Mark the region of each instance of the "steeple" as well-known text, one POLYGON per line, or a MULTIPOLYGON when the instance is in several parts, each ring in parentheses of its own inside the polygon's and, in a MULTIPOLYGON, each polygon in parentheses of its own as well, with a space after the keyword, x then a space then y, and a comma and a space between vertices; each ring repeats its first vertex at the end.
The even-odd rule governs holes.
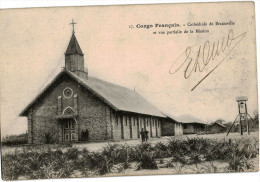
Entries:
POLYGON ((78 76, 82 78, 87 79, 88 75, 88 72, 86 68, 84 68, 84 55, 80 47, 75 35, 74 27, 74 23, 73 19, 71 25, 72 23, 73 28, 72 35, 69 44, 65 53, 65 68, 70 71, 74 73, 78 76))
POLYGON ((69 44, 65 53, 65 55, 74 54, 78 54, 83 55, 82 51, 80 47, 76 38, 75 33, 72 33, 72 36, 70 40, 69 44))

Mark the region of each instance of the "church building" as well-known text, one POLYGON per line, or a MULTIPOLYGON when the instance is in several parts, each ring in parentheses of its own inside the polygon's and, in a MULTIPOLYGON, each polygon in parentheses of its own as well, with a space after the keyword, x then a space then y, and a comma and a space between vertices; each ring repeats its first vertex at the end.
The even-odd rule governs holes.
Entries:
MULTIPOLYGON (((166 128, 169 130, 175 130, 174 126, 181 126, 178 122, 169 118, 139 94, 136 91, 95 78, 88 75, 88 69, 84 67, 84 55, 80 47, 73 30, 71 38, 65 54, 65 67, 36 97, 21 113, 20 116, 28 117, 28 143, 49 143, 53 142, 58 143, 67 142, 90 141, 111 140, 132 139, 136 139, 140 138, 140 133, 142 129, 148 131, 150 137, 161 137, 163 133, 170 133, 168 132, 163 132, 161 128, 166 128), (167 128, 169 122, 171 128, 167 128)), ((182 134, 178 128, 178 134, 182 134)))

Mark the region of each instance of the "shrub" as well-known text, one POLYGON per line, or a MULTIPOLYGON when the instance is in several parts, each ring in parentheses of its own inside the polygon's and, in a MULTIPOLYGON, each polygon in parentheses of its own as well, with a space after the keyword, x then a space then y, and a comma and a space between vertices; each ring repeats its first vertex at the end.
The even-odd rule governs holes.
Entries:
POLYGON ((161 142, 159 142, 155 144, 154 149, 155 155, 154 153, 155 157, 156 158, 163 158, 170 157, 171 155, 171 153, 167 145, 161 142))
POLYGON ((250 149, 252 149, 252 146, 248 140, 241 139, 239 140, 234 140, 232 144, 231 142, 230 149, 231 152, 229 153, 228 154, 226 158, 229 165, 226 170, 230 172, 237 172, 244 171, 252 169, 254 169, 254 167, 251 161, 250 160, 255 151, 250 149))
POLYGON ((167 161, 166 165, 164 165, 168 168, 173 168, 174 166, 171 161, 167 161))
POLYGON ((113 165, 120 162, 123 162, 123 160, 122 160, 124 156, 120 156, 120 155, 122 152, 122 146, 121 146, 117 144, 109 144, 109 142, 107 146, 103 148, 102 152, 102 156, 103 155, 110 159, 113 165))
POLYGON ((138 162, 138 170, 141 169, 158 169, 158 167, 156 161, 153 159, 155 159, 154 154, 155 149, 152 147, 150 143, 143 143, 139 145, 138 144, 135 148, 134 146, 134 155, 133 159, 138 162))
POLYGON ((205 172, 212 173, 217 171, 217 167, 213 165, 213 161, 218 160, 222 160, 228 163, 227 171, 232 172, 254 170, 252 159, 259 155, 259 148, 258 139, 220 140, 213 140, 198 138, 179 140, 173 139, 169 140, 165 143, 158 142, 153 146, 149 143, 140 144, 133 147, 126 145, 109 144, 100 151, 96 152, 90 152, 85 148, 81 150, 70 145, 49 145, 31 146, 23 147, 22 150, 15 150, 15 152, 10 154, 6 154, 2 156, 2 172, 4 180, 16 180, 18 177, 23 176, 29 179, 60 178, 72 177, 76 171, 80 171, 83 176, 96 175, 101 175, 110 172, 113 167, 119 167, 121 171, 129 167, 131 162, 138 162, 138 169, 158 169, 155 158, 161 159, 159 163, 165 163, 161 158, 172 157, 171 162, 166 162, 166 167, 172 168, 175 173, 182 173, 185 164, 195 164, 194 172, 199 173, 205 172), (209 165, 203 165, 204 161, 209 161, 209 165))
POLYGON ((158 169, 158 167, 156 161, 154 159, 153 155, 151 153, 147 152, 143 152, 140 156, 140 159, 137 161, 139 162, 137 170, 138 168, 138 170, 141 169, 158 169))
POLYGON ((123 145, 125 146, 121 146, 120 149, 119 154, 120 152, 119 157, 119 162, 123 162, 124 166, 124 169, 126 169, 130 166, 129 163, 131 161, 135 161, 134 156, 135 156, 133 152, 133 151, 134 150, 127 145, 123 145))
POLYGON ((5 137, 2 139, 1 144, 3 146, 21 145, 29 143, 28 142, 28 134, 26 133, 18 135, 13 135, 5 137))
POLYGON ((70 148, 68 148, 66 152, 64 154, 67 159, 72 160, 76 160, 78 157, 80 152, 79 152, 78 148, 74 147, 70 148))
POLYGON ((50 132, 46 133, 44 133, 44 143, 46 144, 50 144, 54 143, 54 134, 50 132))

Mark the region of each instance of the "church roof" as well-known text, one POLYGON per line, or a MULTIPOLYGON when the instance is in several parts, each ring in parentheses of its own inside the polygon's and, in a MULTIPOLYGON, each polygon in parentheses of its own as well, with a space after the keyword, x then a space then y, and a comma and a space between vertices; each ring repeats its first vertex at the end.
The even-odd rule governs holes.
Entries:
POLYGON ((29 109, 40 97, 61 75, 66 74, 68 75, 81 85, 93 93, 101 99, 107 104, 113 108, 118 111, 123 111, 136 113, 154 116, 163 117, 165 118, 166 116, 154 106, 140 95, 136 92, 127 88, 107 82, 93 77, 88 77, 88 79, 83 79, 79 77, 73 73, 67 70, 63 70, 60 74, 57 75, 54 79, 27 107, 21 112, 20 116, 26 116, 29 109))
POLYGON ((65 53, 65 54, 69 55, 67 54, 79 54, 83 55, 82 51, 76 38, 75 34, 73 33, 71 38, 69 44, 65 53))

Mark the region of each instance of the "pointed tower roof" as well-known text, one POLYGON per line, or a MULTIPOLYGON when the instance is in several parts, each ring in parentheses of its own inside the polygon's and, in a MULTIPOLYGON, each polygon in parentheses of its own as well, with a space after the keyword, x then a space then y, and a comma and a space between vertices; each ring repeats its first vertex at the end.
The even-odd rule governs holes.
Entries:
POLYGON ((71 54, 78 54, 83 55, 82 51, 79 45, 75 35, 73 31, 72 36, 70 40, 69 44, 65 53, 66 55, 71 54))

